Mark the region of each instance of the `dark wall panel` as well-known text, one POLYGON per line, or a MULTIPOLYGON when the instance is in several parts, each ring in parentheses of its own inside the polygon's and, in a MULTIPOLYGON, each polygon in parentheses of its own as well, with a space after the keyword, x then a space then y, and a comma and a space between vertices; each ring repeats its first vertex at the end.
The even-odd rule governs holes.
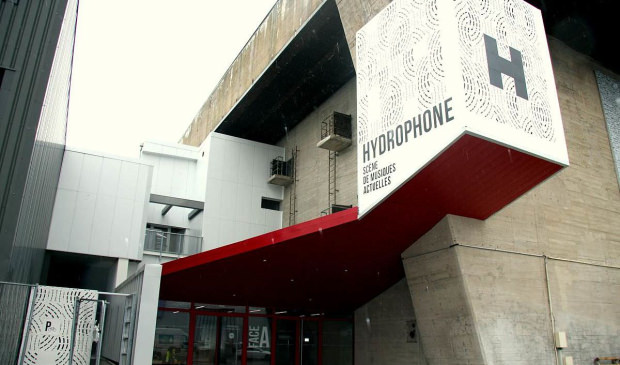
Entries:
POLYGON ((73 4, 62 36, 61 29, 68 0, 53 0, 43 1, 24 0, 16 2, 0 0, 0 65, 5 71, 0 93, 0 280, 22 282, 38 282, 40 274, 65 142, 69 80, 77 6, 75 0, 69 2, 73 4))

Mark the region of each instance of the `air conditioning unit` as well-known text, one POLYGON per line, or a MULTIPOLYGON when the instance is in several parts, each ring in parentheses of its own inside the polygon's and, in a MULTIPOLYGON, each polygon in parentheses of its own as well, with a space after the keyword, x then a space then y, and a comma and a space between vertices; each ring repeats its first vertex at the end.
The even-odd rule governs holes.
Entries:
POLYGON ((346 210, 352 208, 352 205, 348 205, 332 204, 332 206, 321 211, 321 215, 326 215, 335 213, 346 210))
POLYGON ((332 214, 352 208, 352 205, 348 205, 332 204, 331 211, 332 214))
POLYGON ((352 144, 352 122, 351 124, 352 116, 338 112, 334 112, 321 122, 321 140, 317 143, 317 147, 337 152, 343 150, 352 144))
POLYGON ((285 186, 292 184, 294 181, 294 163, 292 159, 285 161, 283 157, 279 156, 271 161, 270 168, 270 173, 268 183, 276 185, 285 186))

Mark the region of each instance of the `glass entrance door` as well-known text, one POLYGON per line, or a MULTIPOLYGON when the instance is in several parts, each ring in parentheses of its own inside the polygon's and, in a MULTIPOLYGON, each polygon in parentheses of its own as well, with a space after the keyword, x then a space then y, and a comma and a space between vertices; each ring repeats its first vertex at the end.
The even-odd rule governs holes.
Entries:
POLYGON ((219 350, 218 365, 239 365, 242 363, 243 345, 243 318, 237 317, 221 317, 220 344, 219 350))
POLYGON ((318 361, 319 337, 319 321, 307 321, 301 320, 301 334, 302 334, 301 338, 302 342, 301 351, 301 361, 300 365, 318 365, 318 361))
POLYGON ((196 316, 193 349, 193 365, 215 365, 215 357, 217 346, 217 316, 198 315, 196 316))
POLYGON ((234 306, 171 302, 163 302, 158 312, 152 364, 223 365, 353 365, 353 330, 350 318, 326 318, 322 316, 289 315, 285 312, 273 312, 269 309, 245 306, 234 306))
POLYGON ((298 342, 297 327, 297 320, 278 319, 276 322, 275 357, 275 365, 295 365, 296 351, 298 342))

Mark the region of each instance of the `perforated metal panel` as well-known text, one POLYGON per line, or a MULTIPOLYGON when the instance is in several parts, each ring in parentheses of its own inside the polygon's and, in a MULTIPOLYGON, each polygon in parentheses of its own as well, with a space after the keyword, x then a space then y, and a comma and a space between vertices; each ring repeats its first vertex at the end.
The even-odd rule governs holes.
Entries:
POLYGON ((97 291, 78 289, 40 286, 37 290, 34 299, 29 325, 25 326, 28 330, 26 342, 23 346, 23 365, 52 365, 69 364, 72 349, 73 353, 72 365, 86 365, 90 363, 90 359, 97 306, 96 300, 98 295, 97 291))

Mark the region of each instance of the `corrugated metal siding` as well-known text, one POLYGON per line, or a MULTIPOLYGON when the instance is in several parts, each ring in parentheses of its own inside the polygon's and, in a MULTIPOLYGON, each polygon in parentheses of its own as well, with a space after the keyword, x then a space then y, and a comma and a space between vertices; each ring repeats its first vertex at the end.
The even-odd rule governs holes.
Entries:
POLYGON ((11 259, 13 277, 24 278, 29 282, 35 282, 39 280, 48 235, 65 145, 70 82, 77 13, 77 0, 69 0, 53 62, 51 74, 47 87, 35 139, 35 144, 30 162, 26 184, 18 219, 14 246, 19 247, 29 247, 28 252, 22 252, 11 259))
MULTIPOLYGON (((16 3, 9 1, 0 1, 0 67, 6 68, 0 103, 0 280, 23 282, 35 282, 39 279, 65 140, 68 78, 70 74, 70 53, 64 46, 59 48, 58 61, 54 61, 60 31, 68 0, 50 0, 44 1, 22 0, 16 3), (48 82, 53 62, 58 74, 48 82), (47 88, 49 92, 45 98, 47 88)), ((73 43, 74 26, 69 24, 65 42, 73 43)), ((75 23, 76 0, 71 0, 71 21, 75 23)))
POLYGON ((23 327, 28 314, 28 305, 30 297, 31 289, 36 287, 0 283, 0 364, 15 364, 18 357, 21 341, 21 337, 24 330, 23 327))

